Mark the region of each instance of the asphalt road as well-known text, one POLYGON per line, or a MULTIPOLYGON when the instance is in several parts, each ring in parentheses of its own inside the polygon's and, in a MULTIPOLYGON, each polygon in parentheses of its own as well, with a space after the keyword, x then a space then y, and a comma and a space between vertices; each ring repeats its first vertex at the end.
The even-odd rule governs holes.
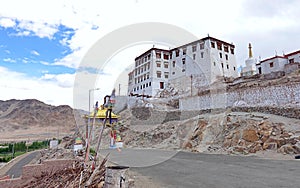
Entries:
POLYGON ((35 151, 29 154, 25 157, 20 160, 15 164, 7 171, 5 175, 10 175, 10 177, 17 178, 21 176, 22 174, 22 167, 26 165, 32 161, 37 155, 41 151, 35 151))
POLYGON ((157 182, 163 187, 170 188, 190 188, 259 188, 284 188, 300 188, 300 160, 274 160, 243 156, 235 156, 211 154, 205 154, 185 152, 171 153, 166 153, 166 151, 154 150, 146 150, 124 149, 120 152, 115 151, 117 150, 102 150, 102 154, 110 153, 110 160, 115 163, 123 166, 126 165, 131 169, 145 176, 149 176, 152 181, 157 182), (144 160, 149 162, 154 164, 152 165, 140 167, 144 160))

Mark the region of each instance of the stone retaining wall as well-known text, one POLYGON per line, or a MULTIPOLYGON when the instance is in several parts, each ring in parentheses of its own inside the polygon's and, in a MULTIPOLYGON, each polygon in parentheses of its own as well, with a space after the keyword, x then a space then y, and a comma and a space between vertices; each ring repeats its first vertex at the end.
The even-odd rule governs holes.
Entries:
POLYGON ((200 96, 190 97, 179 99, 179 108, 181 111, 192 110, 200 110, 220 108, 239 107, 276 107, 280 108, 287 107, 300 108, 300 83, 288 83, 284 85, 279 85, 263 87, 257 87, 238 89, 231 91, 214 93, 210 93, 200 96))

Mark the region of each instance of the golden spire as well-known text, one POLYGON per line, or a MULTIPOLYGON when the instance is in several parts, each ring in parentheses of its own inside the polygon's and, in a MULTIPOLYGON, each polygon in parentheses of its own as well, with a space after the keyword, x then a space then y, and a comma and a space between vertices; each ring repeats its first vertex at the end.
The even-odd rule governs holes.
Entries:
POLYGON ((249 50, 249 58, 252 58, 253 56, 252 51, 252 47, 250 42, 249 44, 249 48, 248 46, 249 50))

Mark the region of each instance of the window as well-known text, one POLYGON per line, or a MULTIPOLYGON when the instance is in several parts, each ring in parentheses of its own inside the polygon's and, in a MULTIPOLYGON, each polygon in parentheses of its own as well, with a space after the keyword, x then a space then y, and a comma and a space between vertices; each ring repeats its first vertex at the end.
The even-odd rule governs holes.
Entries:
POLYGON ((294 59, 289 59, 289 63, 294 63, 294 59))
POLYGON ((216 66, 216 62, 213 62, 214 66, 216 66))
POLYGON ((143 73, 143 68, 141 68, 141 73, 143 73))
POLYGON ((224 68, 224 64, 222 62, 221 64, 222 68, 224 68))
POLYGON ((151 86, 151 82, 149 82, 149 86, 151 86))
POLYGON ((233 67, 234 71, 236 71, 236 67, 233 67))
POLYGON ((150 63, 148 63, 148 69, 150 69, 150 63))
POLYGON ((148 56, 148 60, 150 60, 151 55, 149 53, 148 56))
POLYGON ((138 65, 138 61, 135 62, 135 67, 139 66, 138 65))
POLYGON ((137 78, 135 78, 135 85, 137 82, 137 78))
POLYGON ((228 56, 229 55, 225 54, 225 59, 228 60, 228 56))
POLYGON ((204 49, 204 43, 200 43, 200 50, 204 49))
POLYGON ((227 63, 227 69, 229 69, 229 65, 227 63))
POLYGON ((215 48, 215 42, 211 42, 211 47, 214 48, 215 48))
POLYGON ((164 75, 167 80, 169 76, 169 72, 164 72, 164 75))
POLYGON ((171 52, 169 56, 170 58, 171 60, 172 58, 172 54, 171 52))
POLYGON ((164 52, 164 59, 168 60, 169 58, 168 54, 165 54, 164 52))
POLYGON ((183 67, 182 72, 185 72, 185 69, 183 67))
POLYGON ((159 59, 161 58, 161 53, 159 52, 156 53, 156 58, 159 59))
POLYGON ((164 89, 164 82, 160 82, 160 89, 164 89))
POLYGON ((222 50, 222 44, 218 42, 217 43, 217 48, 218 50, 222 50))
POLYGON ((164 68, 168 68, 168 63, 165 62, 164 64, 164 68))
POLYGON ((146 80, 146 73, 144 76, 144 80, 146 80))
POLYGON ((270 65, 270 68, 274 67, 274 63, 272 62, 268 65, 270 65))
POLYGON ((146 77, 147 77, 148 80, 149 78, 149 74, 148 73, 146 77))
POLYGON ((140 74, 140 67, 138 70, 138 74, 140 74))
POLYGON ((139 90, 139 87, 137 87, 137 90, 139 90))
POLYGON ((135 93, 136 89, 136 88, 134 88, 133 90, 135 93))
POLYGON ((135 77, 137 74, 137 70, 135 70, 135 77))
POLYGON ((204 52, 201 52, 201 58, 204 58, 204 52))
POLYGON ((198 46, 194 45, 192 47, 192 52, 196 52, 197 47, 198 46))
POLYGON ((161 78, 161 71, 157 71, 157 78, 161 78))
POLYGON ((222 58, 222 53, 219 53, 220 58, 222 58))
POLYGON ((183 51, 183 55, 186 55, 186 48, 184 48, 183 51))
POLYGON ((140 89, 142 89, 142 85, 141 84, 140 89))
POLYGON ((176 57, 180 56, 179 55, 179 50, 176 50, 176 57))
POLYGON ((193 60, 197 59, 196 58, 196 54, 193 54, 193 60))
POLYGON ((232 48, 230 50, 232 55, 233 53, 234 55, 234 49, 232 48))
POLYGON ((155 63, 157 64, 157 67, 161 67, 161 63, 157 63, 159 62, 155 63))
POLYGON ((172 72, 172 75, 175 75, 175 72, 172 72))
POLYGON ((173 67, 177 66, 176 65, 175 61, 172 62, 173 67))
POLYGON ((227 52, 228 52, 228 46, 224 46, 224 51, 227 52))
POLYGON ((148 87, 148 83, 146 83, 146 87, 148 87))
POLYGON ((144 62, 148 61, 147 60, 147 56, 144 57, 144 62))
POLYGON ((143 84, 143 88, 145 88, 145 84, 143 84))
POLYGON ((185 65, 185 58, 182 58, 182 64, 185 65))

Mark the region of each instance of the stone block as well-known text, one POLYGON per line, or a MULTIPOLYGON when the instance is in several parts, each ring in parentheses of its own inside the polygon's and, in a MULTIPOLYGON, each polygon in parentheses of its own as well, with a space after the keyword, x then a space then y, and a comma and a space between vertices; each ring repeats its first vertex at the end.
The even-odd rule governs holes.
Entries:
POLYGON ((277 148, 277 143, 273 142, 274 143, 264 143, 263 146, 263 150, 276 150, 277 148))
POLYGON ((242 138, 247 141, 250 142, 254 142, 259 140, 259 138, 257 134, 256 130, 252 129, 247 129, 249 130, 245 130, 244 129, 242 138))

